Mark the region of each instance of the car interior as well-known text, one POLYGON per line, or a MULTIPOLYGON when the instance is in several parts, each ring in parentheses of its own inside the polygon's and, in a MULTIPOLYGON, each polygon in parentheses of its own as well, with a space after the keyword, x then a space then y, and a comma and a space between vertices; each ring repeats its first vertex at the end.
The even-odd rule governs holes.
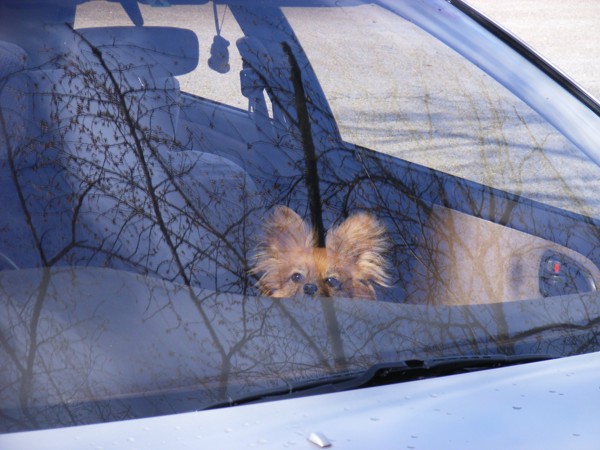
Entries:
MULTIPOLYGON (((144 22, 128 2, 89 2, 86 7, 105 7, 115 3, 125 11, 125 23, 93 26, 75 17, 75 8, 28 10, 17 6, 10 23, 0 17, 0 288, 7 299, 1 325, 17 338, 0 339, 10 362, 0 372, 6 390, 0 408, 11 420, 6 428, 21 430, 188 411, 212 405, 233 404, 253 390, 290 389, 292 381, 362 369, 383 361, 411 361, 428 356, 507 354, 565 354, 595 347, 595 299, 586 298, 600 283, 600 235, 597 221, 589 216, 412 158, 418 142, 372 144, 352 139, 344 123, 347 118, 360 130, 377 126, 395 128, 412 120, 343 116, 334 105, 342 95, 330 95, 302 44, 320 46, 297 36, 287 14, 268 2, 256 12, 239 1, 227 6, 240 34, 229 43, 213 23, 202 35, 190 29, 144 22), (384 224, 389 245, 386 255, 390 277, 389 286, 375 286, 377 302, 343 298, 296 298, 274 301, 260 294, 252 268, 265 221, 279 205, 286 205, 312 226, 321 245, 328 230, 358 212, 367 211, 384 224), (34 33, 27 27, 32 14, 47 15, 48 26, 34 33), (223 90, 206 88, 209 76, 223 84, 223 90), (563 316, 571 333, 560 327, 563 316), (223 99, 234 91, 235 101, 223 99)), ((436 147, 470 139, 458 131, 436 147)), ((407 104, 424 102, 405 94, 407 104)))
MULTIPOLYGON (((155 275, 165 279, 226 292, 256 292, 248 272, 261 220, 277 204, 287 204, 309 219, 320 233, 356 210, 371 210, 386 223, 392 243, 390 255, 394 287, 381 291, 380 298, 394 302, 448 304, 492 303, 595 290, 600 274, 596 264, 600 256, 578 247, 597 239, 595 228, 583 217, 345 142, 342 138, 313 71, 291 30, 281 27, 280 36, 262 36, 264 23, 248 20, 243 7, 231 7, 245 35, 235 43, 241 57, 240 88, 249 105, 246 111, 181 91, 177 76, 190 72, 199 62, 197 36, 189 30, 161 27, 111 27, 74 29, 61 23, 54 32, 65 43, 49 57, 6 41, 1 46, 5 82, 1 88, 6 153, 2 159, 3 236, 0 263, 4 269, 62 265, 111 267, 155 275)), ((274 9, 271 20, 285 23, 285 17, 274 9)))

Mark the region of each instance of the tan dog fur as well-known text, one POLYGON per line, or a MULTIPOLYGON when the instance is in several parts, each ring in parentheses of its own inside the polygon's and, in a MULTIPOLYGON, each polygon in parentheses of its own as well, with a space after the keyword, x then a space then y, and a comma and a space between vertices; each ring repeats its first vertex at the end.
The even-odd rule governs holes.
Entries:
POLYGON ((258 285, 263 295, 280 298, 298 295, 376 299, 376 295, 373 284, 388 286, 388 277, 384 255, 388 245, 385 228, 371 214, 359 213, 351 216, 338 226, 330 229, 326 235, 325 248, 316 247, 316 234, 301 217, 288 207, 278 206, 264 225, 264 238, 259 247, 256 257, 256 264, 252 272, 260 275, 258 285))

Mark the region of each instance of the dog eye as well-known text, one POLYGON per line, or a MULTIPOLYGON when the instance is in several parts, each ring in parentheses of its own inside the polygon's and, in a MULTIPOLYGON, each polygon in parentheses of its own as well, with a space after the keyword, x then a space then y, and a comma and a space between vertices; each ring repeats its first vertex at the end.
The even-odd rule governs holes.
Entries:
POLYGON ((341 287, 341 283, 340 282, 337 278, 333 277, 329 277, 325 279, 326 284, 330 286, 330 287, 334 289, 338 289, 341 287))
POLYGON ((296 283, 301 282, 304 278, 304 276, 302 274, 298 273, 295 273, 290 276, 291 281, 292 281, 296 283))

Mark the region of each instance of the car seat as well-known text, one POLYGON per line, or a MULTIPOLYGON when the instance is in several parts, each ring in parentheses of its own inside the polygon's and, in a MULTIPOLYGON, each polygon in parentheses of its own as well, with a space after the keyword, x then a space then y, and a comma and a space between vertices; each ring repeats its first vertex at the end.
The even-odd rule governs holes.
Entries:
POLYGON ((119 27, 71 31, 65 37, 65 46, 42 66, 16 73, 2 90, 2 116, 12 116, 12 110, 19 110, 19 120, 25 124, 18 133, 3 132, 6 149, 0 170, 13 180, 2 184, 2 198, 13 198, 0 224, 3 230, 0 247, 16 268, 59 265, 98 266, 130 270, 188 284, 240 293, 248 288, 247 261, 261 204, 253 182, 239 166, 222 156, 187 150, 177 136, 180 94, 174 70, 187 71, 194 67, 197 60, 197 41, 190 31, 163 28, 119 27), (176 46, 183 39, 188 45, 176 46))

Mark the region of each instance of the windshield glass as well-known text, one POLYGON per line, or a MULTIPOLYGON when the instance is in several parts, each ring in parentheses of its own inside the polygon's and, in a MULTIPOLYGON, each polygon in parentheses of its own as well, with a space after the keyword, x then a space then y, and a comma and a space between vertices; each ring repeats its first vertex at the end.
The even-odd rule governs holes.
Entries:
POLYGON ((321 82, 344 140, 481 183, 588 215, 599 216, 600 206, 595 192, 600 186, 600 167, 570 142, 543 118, 482 70, 415 25, 376 5, 363 5, 352 8, 331 8, 316 14, 315 9, 287 9, 286 13, 321 82), (336 23, 336 31, 325 39, 313 30, 326 28, 328 23, 336 23), (368 82, 368 77, 376 77, 377 82, 368 82), (567 165, 573 172, 563 170, 567 165))
POLYGON ((315 380, 364 371, 371 366, 416 359, 494 355, 564 356, 599 350, 597 338, 600 241, 597 193, 600 170, 573 136, 592 136, 584 120, 565 137, 551 118, 560 113, 571 124, 578 103, 540 72, 519 73, 516 53, 496 68, 502 74, 511 66, 519 85, 501 84, 485 55, 504 45, 443 1, 390 8, 355 1, 304 7, 285 2, 231 2, 127 2, 48 0, 4 3, 0 8, 0 361, 0 432, 68 426, 204 409, 315 380), (487 46, 476 65, 417 25, 422 24, 461 37, 466 49, 487 46), (539 95, 526 86, 546 86, 539 95))

